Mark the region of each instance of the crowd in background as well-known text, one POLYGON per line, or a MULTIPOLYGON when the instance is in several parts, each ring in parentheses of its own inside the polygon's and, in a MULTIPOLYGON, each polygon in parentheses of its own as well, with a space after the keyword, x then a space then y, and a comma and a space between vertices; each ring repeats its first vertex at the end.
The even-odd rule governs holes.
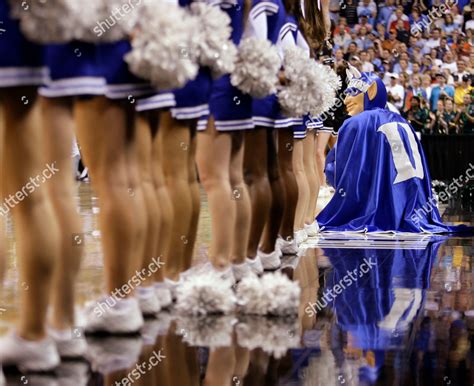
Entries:
POLYGON ((391 0, 376 2, 369 0, 330 0, 330 12, 333 29, 332 40, 334 54, 338 62, 345 60, 362 71, 375 71, 382 77, 388 91, 390 107, 399 112, 410 121, 415 130, 425 134, 474 134, 474 51, 472 47, 474 42, 474 0, 462 0, 434 1, 418 0, 413 1, 391 0))

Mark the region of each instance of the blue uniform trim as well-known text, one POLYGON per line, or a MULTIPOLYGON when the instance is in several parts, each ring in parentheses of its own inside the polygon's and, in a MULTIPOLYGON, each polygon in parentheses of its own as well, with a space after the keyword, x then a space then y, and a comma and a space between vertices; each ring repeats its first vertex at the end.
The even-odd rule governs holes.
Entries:
POLYGON ((81 95, 104 95, 106 90, 106 83, 104 77, 78 77, 76 78, 64 79, 47 82, 47 86, 39 88, 39 94, 45 97, 53 98, 58 97, 81 95))
POLYGON ((138 100, 136 108, 136 111, 140 112, 144 111, 160 109, 175 107, 176 103, 175 98, 173 93, 169 92, 155 95, 151 97, 143 98, 138 100))

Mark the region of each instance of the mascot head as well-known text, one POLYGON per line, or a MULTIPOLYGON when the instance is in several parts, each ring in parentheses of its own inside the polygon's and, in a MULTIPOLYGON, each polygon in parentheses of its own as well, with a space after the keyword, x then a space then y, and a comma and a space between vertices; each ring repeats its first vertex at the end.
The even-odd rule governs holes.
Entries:
POLYGON ((371 110, 377 108, 384 108, 387 102, 387 92, 385 86, 380 78, 375 73, 361 73, 353 66, 349 65, 349 67, 346 71, 348 85, 345 92, 346 96, 344 101, 349 115, 354 116, 366 110, 371 110))

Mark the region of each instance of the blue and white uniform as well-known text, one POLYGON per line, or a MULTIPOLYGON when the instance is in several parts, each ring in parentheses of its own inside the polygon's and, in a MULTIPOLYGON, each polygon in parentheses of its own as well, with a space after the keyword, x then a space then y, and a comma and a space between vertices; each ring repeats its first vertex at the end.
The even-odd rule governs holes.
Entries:
MULTIPOLYGON (((268 40, 273 44, 277 44, 283 27, 286 21, 286 14, 282 0, 274 0, 270 1, 266 0, 254 0, 249 16, 248 27, 245 33, 246 37, 255 37, 264 40, 268 40)), ((253 99, 253 119, 255 126, 260 126, 272 128, 279 127, 287 127, 292 125, 291 119, 286 122, 280 112, 280 107, 276 95, 271 95, 266 97, 253 99)))
POLYGON ((20 31, 19 22, 10 17, 10 8, 7 0, 0 0, 0 28, 1 32, 0 37, 0 88, 27 86, 38 86, 42 84, 46 76, 46 69, 43 64, 42 46, 27 41, 20 31))
MULTIPOLYGON (((140 112, 144 111, 160 109, 169 109, 173 118, 180 120, 197 119, 209 115, 209 100, 211 89, 212 79, 210 69, 202 67, 194 80, 188 82, 184 87, 179 89, 160 92, 148 97, 138 100, 136 110, 140 112)), ((188 6, 193 2, 190 0, 179 0, 179 6, 184 7, 188 6)))

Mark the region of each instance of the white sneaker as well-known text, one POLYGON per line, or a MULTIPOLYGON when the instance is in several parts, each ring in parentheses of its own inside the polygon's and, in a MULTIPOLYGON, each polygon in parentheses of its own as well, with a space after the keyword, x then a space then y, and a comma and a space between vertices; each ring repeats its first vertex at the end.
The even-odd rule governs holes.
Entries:
POLYGON ((82 361, 65 361, 67 362, 62 362, 55 372, 57 375, 58 384, 62 386, 87 386, 89 379, 89 368, 88 364, 82 361))
POLYGON ((60 358, 54 342, 51 338, 47 337, 40 341, 28 341, 21 338, 14 331, 0 338, 0 363, 7 366, 14 365, 22 372, 35 371, 44 372, 53 370, 60 364, 60 358))
POLYGON ((260 258, 264 270, 274 270, 278 269, 281 265, 281 252, 277 249, 269 254, 265 253, 259 249, 257 253, 258 258, 260 258))
POLYGON ((173 301, 175 301, 177 297, 177 290, 181 283, 181 279, 177 281, 166 278, 165 277, 164 282, 168 290, 170 291, 171 295, 173 301))
POLYGON ((239 264, 232 264, 232 272, 236 282, 241 281, 244 277, 248 276, 253 273, 247 261, 243 262, 245 263, 239 264))
POLYGON ((156 295, 155 290, 153 286, 149 287, 136 287, 135 295, 138 301, 140 309, 144 317, 145 316, 152 316, 158 313, 161 309, 160 303, 156 295))
POLYGON ((309 237, 314 237, 318 235, 319 231, 319 226, 316 220, 311 224, 310 225, 306 224, 304 225, 304 229, 309 237))
POLYGON ((52 328, 48 330, 50 336, 55 343, 59 354, 61 358, 79 358, 84 356, 86 352, 87 348, 86 342, 81 330, 74 331, 74 329, 60 330, 52 329, 52 328))
POLYGON ((262 275, 264 270, 263 269, 263 268, 260 256, 257 255, 254 259, 248 258, 246 258, 247 263, 249 266, 252 272, 256 274, 257 275, 262 275))
POLYGON ((235 279, 232 267, 231 265, 224 270, 219 270, 214 267, 211 262, 207 262, 207 263, 194 267, 188 271, 186 275, 184 276, 184 280, 188 280, 195 277, 196 275, 200 275, 211 272, 215 273, 220 278, 231 283, 231 285, 235 284, 236 279, 235 279))
POLYGON ((131 297, 126 299, 103 298, 95 302, 87 303, 84 311, 86 320, 85 327, 85 331, 90 333, 99 332, 104 332, 114 334, 119 334, 139 332, 144 323, 139 304, 136 298, 131 297), (107 307, 103 307, 104 303, 107 307))
POLYGON ((155 294, 160 304, 161 309, 164 309, 169 307, 173 302, 173 300, 171 292, 168 288, 166 284, 163 282, 155 282, 154 284, 155 294))
POLYGON ((287 240, 283 239, 280 235, 277 239, 276 243, 280 250, 283 255, 293 255, 297 254, 298 250, 298 246, 296 241, 295 239, 287 240))
POLYGON ((300 229, 295 232, 295 238, 294 238, 297 245, 299 245, 304 242, 308 239, 308 235, 305 229, 300 229))

